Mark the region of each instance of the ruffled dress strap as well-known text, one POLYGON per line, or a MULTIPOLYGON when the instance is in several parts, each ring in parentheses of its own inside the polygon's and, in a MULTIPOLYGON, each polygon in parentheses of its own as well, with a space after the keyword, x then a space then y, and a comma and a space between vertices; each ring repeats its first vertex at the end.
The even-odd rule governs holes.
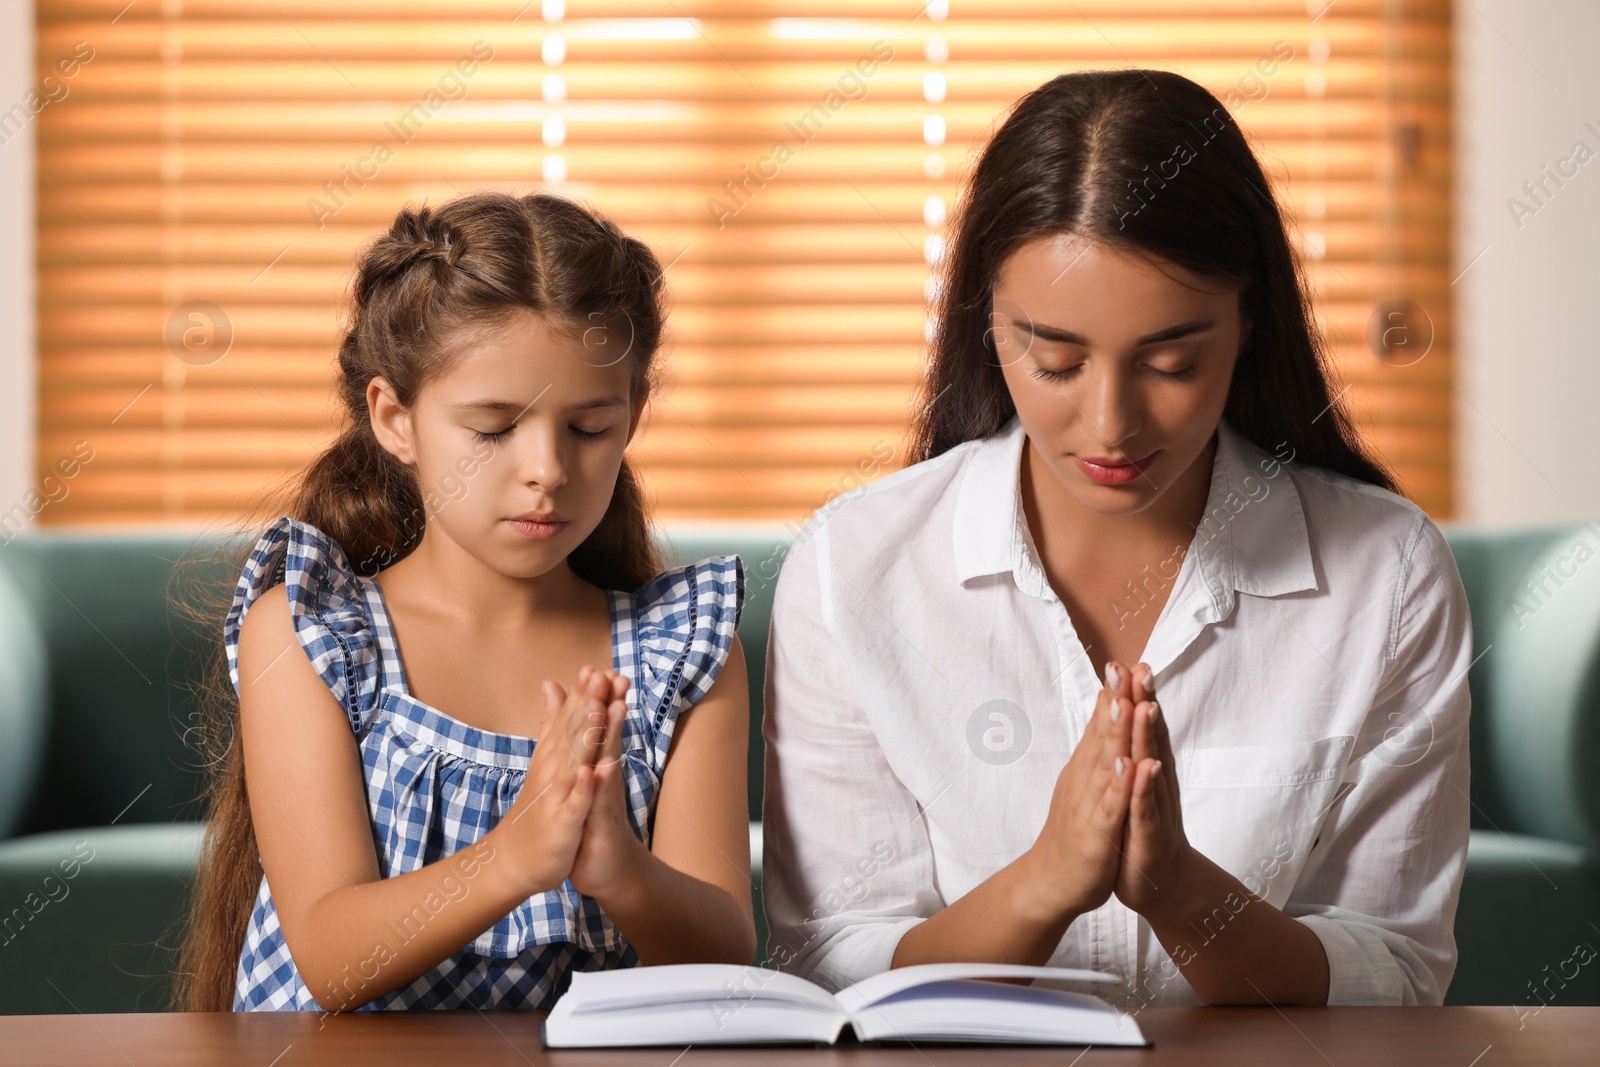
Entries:
POLYGON ((235 691, 239 692, 238 637, 244 615, 257 599, 280 582, 286 582, 294 630, 306 657, 346 712, 353 731, 359 736, 371 719, 380 687, 382 660, 379 639, 362 580, 353 571, 341 546, 314 526, 285 515, 274 521, 254 544, 237 584, 232 604, 223 628, 230 675, 235 691))
POLYGON ((728 659, 746 591, 743 564, 737 554, 710 557, 660 573, 632 593, 633 612, 617 636, 619 663, 635 662, 639 705, 646 741, 658 774, 664 767, 676 719, 706 695, 728 659))

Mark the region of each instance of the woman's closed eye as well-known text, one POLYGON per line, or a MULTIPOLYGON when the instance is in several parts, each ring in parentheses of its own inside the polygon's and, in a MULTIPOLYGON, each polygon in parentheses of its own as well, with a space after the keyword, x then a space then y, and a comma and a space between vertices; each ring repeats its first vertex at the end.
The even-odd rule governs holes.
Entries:
POLYGON ((1083 364, 1076 364, 1061 368, 1051 368, 1040 365, 1036 365, 1032 373, 1036 378, 1046 381, 1058 381, 1065 380, 1075 375, 1081 368, 1083 364))
MULTIPOLYGON (((1035 377, 1047 381, 1063 381, 1073 376, 1082 368, 1082 363, 1063 368, 1051 368, 1036 366, 1032 372, 1035 377)), ((1167 370, 1155 367, 1148 367, 1152 372, 1165 379, 1176 381, 1186 381, 1192 379, 1198 372, 1197 365, 1191 364, 1176 370, 1167 370)))

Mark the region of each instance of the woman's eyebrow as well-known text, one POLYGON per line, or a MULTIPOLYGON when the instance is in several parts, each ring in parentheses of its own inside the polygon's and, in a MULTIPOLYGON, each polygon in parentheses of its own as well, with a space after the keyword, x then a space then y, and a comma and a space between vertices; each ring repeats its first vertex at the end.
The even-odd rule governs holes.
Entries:
MULTIPOLYGON (((1181 323, 1141 337, 1135 343, 1139 346, 1174 340, 1213 328, 1217 322, 1208 319, 1181 323)), ((1072 331, 1031 322, 1014 320, 1014 326, 1044 340, 1088 346, 1087 339, 1072 331)))
POLYGON ((1143 345, 1173 340, 1211 329, 1216 325, 1215 320, 1196 320, 1175 325, 1138 338, 1137 345, 1143 345))

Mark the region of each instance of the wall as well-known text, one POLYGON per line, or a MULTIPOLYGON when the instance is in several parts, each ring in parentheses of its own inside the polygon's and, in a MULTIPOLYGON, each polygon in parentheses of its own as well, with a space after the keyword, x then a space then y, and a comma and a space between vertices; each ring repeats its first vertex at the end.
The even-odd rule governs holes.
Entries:
POLYGON ((1600 519, 1600 476, 1595 469, 1600 433, 1600 269, 1600 68, 1594 46, 1600 39, 1600 5, 1590 0, 1474 0, 1456 5, 1457 240, 1455 273, 1466 270, 1455 284, 1458 359, 1457 460, 1458 518, 1473 523, 1517 524, 1600 519), (1522 185, 1543 179, 1545 188, 1531 197, 1522 185), (1549 178, 1565 158, 1569 177, 1549 178))
MULTIPOLYGON (((34 157, 33 124, 30 120, 0 146, 0 510, 23 499, 34 483, 36 428, 34 157)), ((35 82, 33 0, 3 0, 0 4, 0 111, 21 101, 35 82)))

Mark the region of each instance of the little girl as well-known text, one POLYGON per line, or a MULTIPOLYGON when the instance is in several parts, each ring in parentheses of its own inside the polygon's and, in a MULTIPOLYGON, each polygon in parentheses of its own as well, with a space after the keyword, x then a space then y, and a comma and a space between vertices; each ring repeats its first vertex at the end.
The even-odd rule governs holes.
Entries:
POLYGON ((401 214, 363 253, 355 279, 353 318, 340 349, 338 393, 351 422, 298 483, 290 513, 269 524, 248 555, 223 630, 238 723, 212 785, 210 824, 185 947, 181 997, 190 1010, 549 1008, 574 971, 677 962, 750 962, 755 951, 744 806, 748 703, 746 672, 736 632, 745 585, 739 557, 717 556, 661 573, 639 485, 623 456, 649 398, 663 322, 661 269, 652 252, 608 221, 558 197, 481 193, 401 214))

